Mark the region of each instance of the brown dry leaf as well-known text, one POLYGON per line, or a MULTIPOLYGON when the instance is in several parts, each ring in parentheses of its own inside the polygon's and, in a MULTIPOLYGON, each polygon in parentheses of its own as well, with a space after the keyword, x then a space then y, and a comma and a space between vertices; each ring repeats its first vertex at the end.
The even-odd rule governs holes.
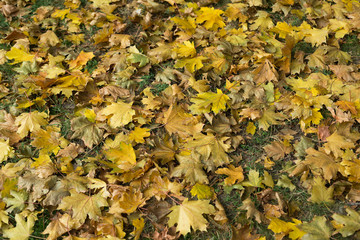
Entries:
POLYGON ((228 141, 228 137, 223 137, 219 138, 209 132, 207 135, 199 134, 195 135, 194 139, 188 142, 185 146, 188 149, 194 150, 201 155, 205 165, 208 170, 214 170, 215 168, 229 163, 229 158, 227 154, 230 148, 230 144, 224 141, 228 141))
POLYGON ((215 202, 215 206, 217 210, 214 217, 214 220, 221 224, 224 224, 228 222, 228 220, 225 209, 224 208, 218 199, 216 199, 215 202))
POLYGON ((341 165, 335 161, 335 159, 330 155, 322 151, 318 151, 312 148, 309 148, 306 152, 307 154, 306 159, 302 163, 306 165, 309 165, 311 169, 315 170, 319 170, 323 171, 321 173, 327 181, 329 181, 337 176, 337 172, 341 169, 341 165))
POLYGON ((258 86, 259 85, 263 83, 270 82, 277 82, 278 80, 278 74, 273 64, 267 59, 265 59, 265 60, 258 68, 253 71, 254 79, 258 86))
POLYGON ((107 85, 99 90, 99 93, 102 98, 105 98, 103 97, 109 95, 112 97, 114 101, 117 101, 117 98, 128 98, 130 95, 130 91, 127 89, 122 88, 114 85, 107 85))
POLYGON ((157 240, 173 240, 178 239, 179 236, 180 238, 180 233, 177 233, 174 235, 168 233, 169 231, 169 230, 166 226, 160 233, 156 231, 152 236, 152 239, 157 240))
POLYGON ((231 240, 255 240, 259 239, 260 235, 258 234, 251 234, 252 230, 249 225, 247 225, 241 226, 240 224, 236 227, 232 226, 233 235, 232 236, 231 240))
POLYGON ((251 198, 246 198, 242 203, 244 204, 238 209, 247 211, 246 215, 248 219, 250 219, 254 217, 257 222, 260 223, 262 222, 263 216, 256 208, 254 203, 251 198))
POLYGON ((285 146, 283 142, 277 141, 275 141, 270 144, 265 146, 264 147, 264 148, 268 156, 271 157, 276 161, 281 159, 285 157, 285 155, 290 153, 293 149, 291 146, 285 146))
POLYGON ((7 113, 5 113, 4 119, 5 121, 1 123, 0 124, 0 136, 6 138, 10 139, 9 140, 10 145, 16 144, 16 143, 20 141, 21 137, 20 136, 17 132, 18 129, 15 124, 15 119, 11 114, 7 113))
POLYGON ((198 183, 202 183, 206 184, 208 183, 208 179, 206 174, 204 170, 203 169, 203 164, 202 164, 200 159, 201 155, 197 153, 193 152, 191 154, 187 153, 179 154, 176 155, 176 159, 179 161, 180 165, 174 168, 174 169, 171 174, 172 177, 179 177, 183 176, 188 183, 194 184, 198 182, 198 183))
POLYGON ((133 188, 130 188, 129 191, 124 192, 119 199, 116 200, 111 203, 109 211, 110 214, 114 214, 116 216, 121 216, 122 213, 131 213, 135 212, 137 208, 143 206, 145 203, 142 192, 133 188))
POLYGON ((192 115, 190 113, 186 113, 181 107, 175 104, 170 106, 168 110, 165 112, 163 117, 157 120, 160 123, 165 124, 165 128, 169 133, 170 134, 178 134, 180 137, 185 138, 196 134, 201 132, 202 129, 204 124, 200 123, 200 118, 192 115))
POLYGON ((120 48, 125 48, 130 46, 132 41, 132 37, 131 35, 123 34, 112 34, 110 38, 109 39, 110 46, 120 46, 120 48))
POLYGON ((318 138, 322 141, 326 141, 327 137, 329 137, 331 134, 329 128, 329 126, 323 125, 319 125, 318 128, 318 138))
POLYGON ((355 80, 351 74, 351 72, 355 71, 354 67, 350 65, 351 66, 345 65, 329 65, 329 67, 340 80, 349 81, 353 81, 355 80))
POLYGON ((357 112, 356 107, 354 102, 346 101, 337 101, 335 104, 341 109, 344 111, 350 111, 353 115, 357 115, 357 112))
POLYGON ((267 204, 263 205, 263 207, 265 212, 265 216, 268 217, 272 217, 279 218, 284 214, 285 214, 281 208, 279 207, 281 206, 270 204, 267 204))

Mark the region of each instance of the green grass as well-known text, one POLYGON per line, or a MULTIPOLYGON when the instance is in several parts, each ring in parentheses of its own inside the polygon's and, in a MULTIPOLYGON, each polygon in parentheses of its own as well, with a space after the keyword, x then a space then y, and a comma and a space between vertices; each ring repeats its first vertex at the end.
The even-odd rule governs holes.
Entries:
POLYGON ((48 211, 46 209, 42 214, 41 212, 38 216, 37 215, 38 219, 35 223, 34 227, 33 228, 33 232, 30 237, 29 240, 37 240, 40 238, 42 239, 47 237, 48 236, 41 233, 46 229, 47 225, 51 222, 50 219, 50 215, 48 211))
MULTIPOLYGON (((239 145, 239 149, 241 149, 240 153, 241 153, 243 158, 242 162, 244 162, 245 163, 244 170, 249 171, 250 169, 254 169, 262 171, 264 168, 263 164, 260 162, 258 163, 256 162, 263 153, 264 152, 263 147, 271 142, 272 140, 271 136, 273 135, 273 131, 272 128, 271 128, 267 131, 261 130, 257 130, 255 134, 249 139, 248 140, 247 138, 245 143, 239 145)), ((275 127, 274 131, 276 131, 275 127)))
POLYGON ((7 64, 9 63, 5 63, 5 64, 0 65, 0 71, 2 74, 2 82, 11 83, 13 82, 13 79, 16 73, 13 69, 13 65, 7 64))
POLYGON ((61 129, 60 131, 61 135, 65 137, 65 138, 69 138, 68 134, 71 133, 71 124, 69 116, 73 113, 73 109, 75 106, 71 99, 65 99, 65 97, 61 97, 53 96, 49 98, 49 101, 53 104, 50 108, 50 114, 54 115, 58 115, 59 117, 61 129))
POLYGON ((153 94, 158 96, 161 92, 165 90, 169 85, 164 83, 159 83, 161 84, 154 84, 152 89, 151 90, 151 91, 153 94))
POLYGON ((292 51, 292 55, 293 55, 298 51, 302 51, 307 55, 311 54, 315 52, 316 48, 314 47, 309 43, 302 41, 298 42, 293 48, 292 51))
MULTIPOLYGON (((5 17, 1 12, 0 14, 0 31, 5 31, 9 29, 9 25, 10 26, 5 17)), ((2 35, 1 33, 0 37, 2 35)))
POLYGON ((351 34, 347 35, 343 38, 343 42, 340 47, 341 50, 344 51, 348 53, 352 56, 354 63, 359 63, 360 61, 360 41, 356 33, 355 34, 351 34))
POLYGON ((50 6, 57 7, 61 8, 64 7, 64 0, 35 0, 34 4, 30 8, 32 12, 35 12, 39 7, 46 6, 50 6))
POLYGON ((215 187, 215 191, 218 196, 218 199, 223 206, 225 210, 226 214, 228 218, 231 223, 235 223, 238 217, 239 213, 240 212, 236 211, 240 206, 241 208, 242 202, 240 192, 240 191, 235 189, 230 192, 230 194, 227 194, 221 189, 222 187, 218 185, 216 186, 215 187))
POLYGON ((85 67, 85 71, 86 69, 90 74, 97 68, 98 62, 96 59, 92 59, 88 61, 85 67))

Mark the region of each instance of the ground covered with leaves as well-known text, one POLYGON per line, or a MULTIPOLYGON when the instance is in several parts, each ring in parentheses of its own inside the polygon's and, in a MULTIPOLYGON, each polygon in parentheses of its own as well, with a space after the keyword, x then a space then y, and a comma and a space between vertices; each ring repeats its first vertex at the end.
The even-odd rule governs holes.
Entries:
POLYGON ((201 0, 188 2, 184 0, 68 0, 62 1, 40 0, 3 0, 0 4, 0 74, 0 237, 12 240, 41 239, 153 239, 157 240, 190 239, 301 239, 305 240, 360 239, 360 71, 360 46, 359 42, 360 4, 358 0, 239 0, 225 1, 201 0))

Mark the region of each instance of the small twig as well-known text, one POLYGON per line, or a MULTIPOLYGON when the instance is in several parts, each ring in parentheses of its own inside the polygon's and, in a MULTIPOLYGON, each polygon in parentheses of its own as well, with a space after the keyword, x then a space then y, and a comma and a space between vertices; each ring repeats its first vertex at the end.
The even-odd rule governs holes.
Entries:
POLYGON ((38 237, 33 235, 29 235, 30 237, 38 239, 47 239, 43 237, 38 237))

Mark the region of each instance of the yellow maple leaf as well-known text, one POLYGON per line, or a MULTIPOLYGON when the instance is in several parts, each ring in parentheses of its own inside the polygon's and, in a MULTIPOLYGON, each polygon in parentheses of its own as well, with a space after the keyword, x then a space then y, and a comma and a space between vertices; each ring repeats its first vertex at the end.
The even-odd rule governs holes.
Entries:
POLYGON ((301 221, 293 218, 292 221, 293 222, 287 222, 277 218, 273 217, 269 217, 269 218, 271 221, 268 227, 268 229, 272 230, 273 232, 278 234, 281 233, 285 234, 285 235, 289 234, 290 239, 295 240, 300 238, 306 234, 306 232, 300 230, 297 226, 298 225, 302 223, 301 221))
POLYGON ((217 93, 209 92, 203 93, 199 93, 195 98, 191 98, 191 100, 194 104, 190 106, 190 110, 194 113, 197 114, 208 113, 212 110, 215 114, 219 114, 220 110, 225 110, 226 108, 226 104, 227 102, 230 98, 219 89, 217 89, 217 93))
POLYGON ((203 165, 201 162, 200 158, 200 154, 194 152, 190 153, 186 152, 180 152, 182 153, 176 155, 176 159, 179 161, 180 165, 174 168, 171 174, 172 177, 184 177, 186 181, 192 184, 194 184, 198 182, 201 183, 208 183, 207 175, 206 174, 203 169, 203 165))
POLYGON ((195 33, 196 26, 195 21, 195 19, 189 16, 185 19, 184 18, 174 17, 170 19, 175 23, 179 25, 179 27, 183 29, 187 34, 191 35, 195 33))
POLYGON ((28 53, 22 45, 21 46, 20 48, 15 47, 15 46, 11 48, 11 50, 6 53, 6 57, 9 59, 13 59, 15 61, 11 64, 14 64, 26 61, 33 61, 35 57, 35 55, 28 53))
POLYGON ((0 163, 6 160, 7 160, 8 157, 14 152, 13 148, 9 145, 9 139, 5 140, 4 139, 0 139, 0 163))
POLYGON ((256 127, 253 122, 249 122, 246 128, 246 132, 252 135, 254 135, 256 131, 256 127))
POLYGON ((105 151, 104 153, 107 159, 108 159, 117 165, 117 167, 124 170, 128 170, 132 168, 136 163, 136 157, 135 152, 131 144, 127 144, 123 142, 121 142, 118 147, 114 148, 111 148, 105 151))
POLYGON ((55 155, 60 149, 61 140, 63 142, 67 141, 63 138, 61 138, 60 133, 59 134, 60 129, 55 127, 49 126, 48 126, 46 130, 40 129, 37 130, 32 133, 32 135, 34 139, 31 143, 32 146, 42 149, 46 152, 48 153, 53 152, 55 155))
POLYGON ((4 234, 3 236, 10 239, 11 240, 27 240, 30 236, 33 231, 33 227, 35 223, 35 216, 31 214, 27 217, 27 221, 25 221, 25 217, 20 214, 15 214, 16 227, 7 229, 4 230, 4 234))
POLYGON ((134 240, 138 240, 140 237, 142 232, 145 225, 144 219, 143 218, 139 218, 137 219, 136 219, 132 221, 132 226, 133 224, 134 228, 133 232, 131 232, 131 235, 134 236, 134 240))
POLYGON ((145 200, 142 193, 138 188, 134 188, 130 187, 127 191, 122 194, 120 198, 113 202, 109 210, 109 213, 116 215, 115 216, 119 215, 120 217, 122 213, 126 213, 129 214, 135 212, 137 208, 142 206, 145 204, 145 200))
POLYGON ((67 35, 65 36, 65 40, 67 40, 77 45, 79 45, 81 43, 85 42, 85 35, 83 34, 70 34, 72 35, 67 35))
POLYGON ((129 139, 136 142, 137 143, 143 143, 145 142, 144 138, 150 136, 150 132, 149 134, 150 129, 146 128, 136 127, 135 128, 129 135, 129 139))
POLYGON ((207 58, 203 56, 199 56, 192 58, 178 59, 176 62, 174 66, 176 68, 180 68, 184 67, 189 71, 192 73, 196 71, 197 70, 201 69, 204 65, 203 66, 202 61, 206 60, 207 58))
POLYGON ((52 18, 60 18, 62 21, 69 12, 70 14, 70 10, 69 8, 67 9, 56 9, 51 15, 52 18))
POLYGON ((318 67, 323 69, 327 69, 328 66, 326 65, 325 60, 325 55, 327 51, 323 48, 319 47, 321 48, 317 48, 315 52, 305 58, 309 60, 308 65, 310 67, 318 67))
POLYGON ((332 198, 333 197, 334 187, 332 186, 331 185, 328 189, 325 185, 325 181, 320 177, 315 177, 317 178, 314 178, 312 187, 311 192, 311 196, 310 200, 315 203, 320 203, 324 202, 328 203, 332 203, 334 202, 332 198))
POLYGON ((164 114, 163 118, 159 119, 158 121, 164 124, 165 124, 165 128, 169 133, 170 134, 177 134, 181 137, 185 138, 195 134, 200 133, 202 129, 204 124, 200 122, 200 119, 190 114, 185 112, 184 109, 179 106, 175 105, 171 105, 167 111, 164 114))
POLYGON ((334 158, 330 155, 322 151, 318 151, 312 148, 310 148, 306 150, 307 155, 305 160, 303 163, 310 166, 312 170, 317 171, 315 170, 321 169, 324 177, 327 181, 329 181, 335 177, 336 177, 337 173, 341 168, 340 164, 336 162, 334 158))
POLYGON ((39 166, 44 166, 48 164, 51 164, 52 162, 50 157, 49 154, 45 153, 46 152, 41 151, 38 158, 34 158, 35 162, 34 161, 31 165, 31 167, 36 168, 41 167, 39 166))
POLYGON ((49 240, 55 240, 59 237, 65 233, 70 231, 71 229, 79 227, 80 224, 75 222, 75 220, 71 218, 72 217, 68 214, 66 213, 60 216, 56 216, 50 223, 42 233, 43 234, 49 234, 47 238, 49 240))
POLYGON ((71 189, 70 192, 71 196, 64 197, 58 207, 58 209, 65 210, 72 210, 72 218, 77 220, 81 223, 84 223, 88 215, 91 220, 97 220, 101 215, 101 208, 109 205, 106 200, 101 194, 101 192, 95 195, 86 195, 81 193, 77 193, 75 189, 71 189))
POLYGON ((222 10, 206 7, 202 7, 197 13, 198 17, 196 19, 196 23, 201 23, 205 22, 204 25, 205 28, 209 30, 216 30, 225 26, 225 24, 221 16, 224 12, 222 10))
POLYGON ((258 17, 250 27, 251 30, 255 30, 260 29, 258 30, 263 31, 265 30, 273 27, 274 25, 269 13, 265 11, 257 11, 256 16, 258 17))
POLYGON ((195 230, 206 231, 207 227, 207 220, 201 214, 213 214, 216 212, 214 207, 209 203, 209 200, 204 200, 190 201, 186 198, 181 205, 176 205, 171 208, 172 212, 168 215, 169 219, 168 223, 169 227, 171 227, 176 224, 177 224, 176 230, 180 232, 180 234, 185 235, 190 232, 190 226, 195 230))
POLYGON ((121 100, 115 103, 112 103, 105 108, 100 111, 100 115, 110 116, 109 121, 109 123, 110 127, 115 128, 124 126, 132 121, 132 117, 135 115, 135 110, 132 109, 132 103, 125 103, 121 100))
POLYGON ((108 6, 109 6, 110 3, 114 1, 115 0, 91 0, 92 3, 93 1, 93 7, 96 8, 102 8, 108 6))
POLYGON ((243 170, 241 166, 234 168, 236 167, 231 164, 228 168, 220 168, 214 173, 220 174, 224 174, 228 176, 224 181, 225 184, 228 185, 232 185, 236 183, 240 182, 244 180, 243 170))
POLYGON ((48 31, 41 35, 40 36, 39 45, 42 46, 56 46, 60 41, 56 34, 53 31, 49 30, 48 31))
POLYGON ((263 177, 260 177, 260 176, 259 172, 253 169, 252 168, 249 172, 248 177, 248 181, 242 182, 243 187, 244 186, 259 187, 264 187, 262 183, 263 181, 263 177))
POLYGON ((323 118, 322 114, 321 113, 319 108, 313 108, 309 110, 311 114, 309 117, 302 117, 300 120, 300 125, 303 130, 308 127, 309 127, 311 123, 318 125, 323 118))
POLYGON ((78 55, 76 59, 69 62, 69 68, 70 70, 75 69, 79 69, 79 70, 84 66, 85 66, 88 61, 92 59, 95 55, 94 56, 93 52, 87 52, 81 51, 79 55, 78 55))
POLYGON ((280 120, 281 121, 285 119, 285 117, 283 114, 275 112, 275 108, 272 106, 264 110, 262 117, 258 120, 259 126, 259 128, 264 130, 267 131, 270 126, 270 125, 274 125, 281 124, 280 120))
POLYGON ((68 98, 72 95, 72 91, 76 91, 77 90, 79 91, 84 89, 87 84, 91 79, 90 77, 79 70, 74 69, 71 73, 71 75, 64 76, 57 79, 56 82, 57 85, 51 88, 52 93, 57 94, 61 92, 68 98))
POLYGON ((288 23, 279 21, 276 26, 272 29, 270 30, 272 31, 279 34, 279 37, 285 39, 287 35, 291 34, 291 33, 293 30, 292 26, 287 24, 288 23))
POLYGON ((41 126, 43 126, 47 124, 48 123, 46 119, 45 119, 48 115, 44 112, 32 111, 34 112, 24 113, 15 118, 15 125, 19 126, 18 127, 17 133, 19 134, 21 138, 23 138, 27 135, 29 131, 32 132, 39 130, 41 126))
POLYGON ((56 78, 60 75, 66 73, 66 70, 62 68, 55 66, 51 66, 50 64, 46 64, 42 66, 40 70, 41 72, 46 73, 46 78, 50 78, 51 79, 56 78))
POLYGON ((5 203, 1 203, 0 206, 0 227, 4 226, 3 225, 3 223, 4 223, 8 225, 9 223, 9 218, 8 213, 4 210, 3 210, 5 207, 5 203))
POLYGON ((324 145, 325 149, 325 152, 329 154, 331 152, 333 153, 336 158, 343 155, 343 150, 340 149, 345 149, 354 148, 355 146, 353 142, 349 139, 348 139, 343 136, 338 134, 336 130, 333 134, 326 138, 326 142, 327 141, 324 145))
POLYGON ((360 170, 360 161, 359 159, 355 159, 351 161, 349 160, 343 160, 340 164, 345 167, 344 173, 348 176, 348 180, 351 182, 355 182, 360 183, 360 173, 359 168, 360 170))
POLYGON ((186 41, 182 44, 177 46, 174 50, 180 57, 195 57, 196 53, 196 48, 195 50, 194 42, 186 41))
POLYGON ((318 46, 325 42, 328 36, 328 29, 329 28, 325 27, 321 29, 318 29, 314 28, 305 30, 303 32, 305 35, 305 41, 310 43, 314 46, 318 46))
POLYGON ((226 142, 230 137, 218 137, 208 132, 207 135, 201 134, 196 134, 193 140, 186 142, 188 143, 184 146, 188 149, 192 149, 201 154, 203 160, 207 170, 215 170, 215 168, 229 163, 229 158, 227 153, 230 148, 230 144, 226 142))
POLYGON ((71 128, 74 132, 71 138, 72 139, 77 138, 81 138, 84 142, 87 147, 92 148, 93 144, 98 144, 102 140, 103 130, 99 128, 97 124, 89 121, 85 116, 83 116, 72 119, 71 124, 71 128))
POLYGON ((213 189, 209 186, 204 184, 198 183, 196 183, 192 188, 190 192, 192 196, 198 196, 196 197, 200 200, 205 199, 210 199, 212 198, 214 194, 213 189))
POLYGON ((331 31, 335 32, 335 38, 339 39, 344 37, 344 35, 348 34, 350 30, 350 26, 346 21, 342 21, 337 19, 329 19, 330 25, 330 27, 329 27, 331 31))
POLYGON ((339 225, 339 230, 338 228, 336 232, 340 232, 343 237, 349 237, 359 230, 360 230, 360 213, 353 209, 347 206, 346 211, 349 215, 341 215, 336 213, 332 215, 332 217, 337 225, 339 225))

